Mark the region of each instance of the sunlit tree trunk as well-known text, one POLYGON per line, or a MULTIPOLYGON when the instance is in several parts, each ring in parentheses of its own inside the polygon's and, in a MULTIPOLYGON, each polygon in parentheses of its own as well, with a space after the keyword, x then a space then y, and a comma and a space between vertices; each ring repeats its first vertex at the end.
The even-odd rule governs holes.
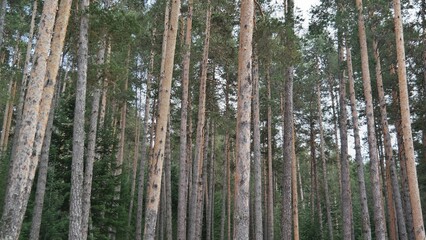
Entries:
POLYGON ((252 46, 253 28, 254 4, 254 0, 241 0, 241 6, 240 29, 238 59, 238 64, 237 119, 236 144, 236 160, 235 183, 235 209, 234 218, 235 224, 234 239, 241 240, 249 238, 249 200, 250 196, 249 192, 250 174, 250 141, 251 137, 250 133, 251 111, 252 81, 252 46))
POLYGON ((167 125, 167 121, 170 107, 170 97, 174 59, 178 26, 178 18, 180 11, 180 0, 173 0, 172 2, 170 18, 170 25, 167 34, 167 45, 165 57, 165 62, 164 77, 160 81, 157 118, 155 136, 155 140, 153 153, 154 153, 150 167, 150 171, 149 175, 147 205, 146 209, 144 239, 147 240, 153 240, 155 236, 155 227, 159 205, 161 186, 161 181, 163 168, 164 154, 164 149, 167 125))
POLYGON ((416 240, 422 240, 426 239, 421 205, 420 200, 417 175, 412 135, 409 104, 406 73, 405 53, 403 31, 401 12, 401 5, 400 0, 393 0, 394 13, 395 35, 396 39, 397 61, 398 66, 397 70, 398 74, 399 98, 401 118, 401 125, 403 133, 403 140, 405 152, 408 181, 413 218, 414 230, 416 240))
POLYGON ((376 238, 379 240, 386 239, 386 224, 384 213, 380 179, 378 153, 375 132, 375 128, 373 108, 369 67, 367 44, 364 21, 362 2, 362 0, 356 0, 356 4, 358 12, 358 27, 361 55, 361 64, 364 93, 366 104, 367 125, 370 162, 370 171, 374 208, 374 217, 376 238))
POLYGON ((180 137, 180 160, 179 164, 180 168, 179 183, 178 206, 178 215, 177 219, 178 223, 177 229, 177 240, 186 240, 187 223, 188 184, 187 159, 187 131, 188 105, 190 62, 190 58, 192 38, 192 18, 193 0, 188 0, 188 12, 186 18, 186 28, 184 49, 183 58, 182 91, 181 110, 180 137))
MULTIPOLYGON (((18 239, 20 232, 32 185, 33 180, 38 162, 33 162, 32 154, 36 150, 33 145, 35 141, 40 107, 44 86, 46 82, 47 62, 50 50, 57 5, 58 5, 58 0, 49 0, 45 1, 39 27, 39 34, 34 56, 35 64, 31 72, 28 87, 27 94, 25 98, 25 106, 22 113, 22 120, 19 129, 16 134, 16 138, 13 154, 12 152, 11 165, 9 171, 9 181, 6 190, 2 217, 0 221, 0 239, 18 239)), ((49 107, 47 114, 51 111, 49 107)), ((45 137, 43 133, 41 140, 45 137)))
POLYGON ((348 74, 349 86, 350 102, 352 118, 352 122, 354 134, 355 150, 355 160, 357 164, 357 169, 358 185, 360 194, 360 198, 362 218, 362 224, 363 240, 371 240, 371 231, 369 211, 368 207, 366 190, 365 186, 364 171, 364 165, 361 152, 361 146, 359 130, 358 116, 358 112, 356 106, 356 101, 354 81, 353 75, 351 51, 347 45, 346 48, 346 54, 348 74))

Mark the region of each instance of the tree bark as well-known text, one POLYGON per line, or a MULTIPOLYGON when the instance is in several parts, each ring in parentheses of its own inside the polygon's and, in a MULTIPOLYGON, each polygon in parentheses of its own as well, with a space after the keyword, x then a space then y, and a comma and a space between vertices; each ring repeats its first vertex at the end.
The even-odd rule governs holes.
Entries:
POLYGON ((55 95, 52 101, 52 107, 49 114, 46 129, 46 133, 44 138, 43 145, 41 151, 40 161, 38 169, 38 173, 33 213, 31 224, 30 237, 28 237, 32 240, 38 240, 39 238, 40 229, 41 225, 43 208, 44 204, 44 198, 46 190, 46 184, 48 171, 49 153, 50 149, 51 139, 53 128, 54 113, 59 96, 60 88, 60 84, 57 84, 55 88, 55 95))
POLYGON ((253 97, 252 101, 253 115, 253 151, 254 193, 254 216, 255 240, 263 240, 263 230, 262 207, 262 170, 261 157, 260 134, 260 120, 259 113, 260 109, 259 88, 259 68, 258 61, 257 52, 258 51, 254 50, 253 59, 253 97))
POLYGON ((368 206, 367 199, 367 195, 365 186, 364 171, 364 165, 362 157, 361 148, 359 129, 358 116, 358 112, 356 106, 356 100, 354 82, 352 66, 352 60, 351 51, 347 45, 346 48, 346 53, 348 74, 349 84, 350 102, 351 108, 353 129, 354 133, 355 151, 355 160, 357 164, 357 170, 358 184, 360 195, 360 199, 362 218, 362 224, 363 240, 371 240, 371 231, 369 211, 368 206))
POLYGON ((178 18, 180 10, 180 0, 173 0, 172 2, 170 18, 170 25, 167 34, 167 46, 165 54, 164 77, 160 81, 160 85, 159 90, 157 119, 155 135, 155 141, 152 161, 150 165, 149 181, 148 185, 148 201, 146 209, 144 239, 147 240, 153 240, 155 236, 155 226, 157 217, 161 187, 161 182, 163 167, 165 141, 167 125, 167 121, 170 107, 170 97, 175 50, 178 25, 178 18))
POLYGON ((324 189, 326 209, 327 221, 329 237, 330 240, 334 240, 333 227, 331 213, 331 208, 329 192, 327 167, 326 164, 325 151, 324 147, 325 143, 324 137, 323 120, 322 116, 321 99, 321 82, 318 82, 317 89, 317 98, 318 114, 318 118, 320 138, 320 156, 322 164, 323 178, 324 189))
MULTIPOLYGON (((350 174, 350 168, 348 156, 348 148, 347 125, 347 113, 346 106, 347 108, 346 99, 346 80, 344 76, 342 70, 339 73, 340 84, 339 91, 339 96, 340 112, 339 117, 341 149, 340 156, 341 164, 342 196, 341 194, 342 202, 343 231, 343 239, 352 239, 352 230, 353 226, 352 217, 352 201, 351 197, 350 174)), ((342 64, 343 62, 343 42, 339 42, 339 63, 342 64)))
MULTIPOLYGON (((294 240, 299 240, 299 222, 298 201, 297 180, 297 169, 295 145, 295 139, 296 141, 294 127, 293 125, 293 152, 292 173, 292 201, 293 207, 292 205, 293 215, 293 228, 294 240)), ((319 194, 319 191, 317 191, 317 194, 319 194)), ((321 208, 319 208, 319 211, 321 211, 321 208)), ((318 190, 318 186, 317 184, 317 188, 318 190)), ((321 217, 320 220, 321 222, 321 217)))
POLYGON ((426 239, 419 192, 417 175, 414 152, 413 142, 412 137, 411 124, 409 104, 407 84, 406 73, 405 53, 403 31, 401 15, 401 5, 400 0, 393 0, 396 44, 398 70, 397 68, 398 75, 400 108, 401 114, 401 125, 403 132, 403 140, 405 152, 407 172, 410 195, 413 217, 414 231, 416 240, 422 240, 426 239))
POLYGON ((54 23, 58 2, 55 0, 47 0, 44 5, 43 11, 40 19, 39 34, 34 56, 34 66, 31 73, 21 121, 19 129, 17 133, 14 149, 11 160, 11 166, 9 172, 9 180, 5 195, 5 202, 2 217, 0 221, 0 239, 18 239, 30 193, 35 172, 38 162, 33 162, 32 157, 36 135, 41 100, 45 83, 48 56, 51 45, 54 23))
MULTIPOLYGON (((154 57, 153 42, 151 47, 150 62, 150 67, 146 82, 145 106, 143 122, 142 121, 143 126, 142 133, 142 144, 139 165, 138 191, 137 202, 136 232, 136 240, 142 240, 142 221, 143 203, 143 199, 145 176, 145 165, 146 159, 149 159, 149 156, 147 154, 147 148, 151 144, 149 144, 147 135, 149 126, 150 100, 151 84, 153 79, 154 57)), ((152 32, 155 33, 155 30, 152 32)))
POLYGON ((171 162, 172 158, 171 153, 171 146, 170 131, 171 133, 170 124, 170 117, 169 120, 167 134, 166 138, 165 155, 165 169, 164 167, 165 174, 164 172, 165 177, 164 181, 165 189, 165 222, 166 220, 165 227, 165 236, 167 240, 172 240, 172 206, 171 199, 172 201, 171 186, 171 162))
POLYGON ((395 157, 394 159, 390 132, 389 128, 386 105, 382 76, 382 72, 380 60, 380 55, 377 40, 373 40, 373 51, 376 64, 376 78, 378 93, 378 99, 380 104, 380 108, 381 122, 383 134, 385 150, 386 164, 387 172, 389 172, 390 182, 391 188, 387 191, 392 191, 393 199, 395 206, 395 210, 397 219, 399 238, 401 240, 407 240, 407 234, 405 221, 403 213, 400 190, 398 180, 396 174, 395 157))
POLYGON ((386 238, 386 229, 384 211, 382 201, 383 203, 379 172, 379 166, 378 153, 375 132, 374 116, 371 89, 371 85, 369 67, 367 45, 362 4, 362 0, 356 0, 356 4, 358 12, 358 28, 361 53, 361 62, 364 91, 364 95, 366 100, 366 106, 367 124, 369 148, 371 179, 374 207, 374 217, 376 238, 380 240, 386 238))
POLYGON ((186 236, 188 195, 188 174, 187 167, 188 169, 187 156, 187 133, 188 103, 189 87, 190 59, 192 36, 192 22, 193 0, 188 0, 188 12, 186 22, 186 27, 183 62, 182 87, 181 113, 180 134, 180 163, 179 161, 180 168, 179 183, 178 206, 178 221, 177 240, 185 240, 186 236))
POLYGON ((269 71, 270 73, 270 67, 266 65, 266 71, 265 76, 267 84, 267 96, 268 100, 267 117, 267 136, 268 156, 267 160, 268 164, 268 200, 267 205, 268 217, 267 221, 268 227, 268 239, 274 239, 274 209, 273 202, 274 204, 273 183, 273 177, 272 158, 273 160, 272 151, 272 119, 271 96, 271 81, 269 71))
POLYGON ((236 158, 235 187, 235 208, 234 219, 235 223, 234 230, 234 239, 248 239, 249 235, 249 202, 250 164, 250 132, 251 110, 252 80, 252 67, 251 63, 252 59, 252 46, 253 28, 254 6, 254 1, 250 0, 241 0, 241 6, 240 29, 238 59, 238 85, 237 120, 236 143, 236 158))
POLYGON ((83 239, 82 218, 82 204, 83 184, 84 178, 83 174, 84 166, 84 143, 85 131, 84 126, 86 99, 87 71, 88 59, 88 39, 89 17, 88 11, 89 7, 89 0, 80 0, 80 10, 82 12, 80 19, 79 45, 78 50, 78 72, 76 92, 76 97, 74 115, 72 163, 71 176, 71 186, 70 209, 69 239, 83 239))
POLYGON ((215 176, 214 178, 215 170, 215 136, 215 125, 213 121, 212 120, 211 127, 211 155, 209 165, 208 188, 208 199, 207 216, 207 220, 206 239, 209 240, 214 239, 214 211, 215 203, 214 199, 215 185, 215 176))
POLYGON ((198 119, 196 137, 195 156, 193 164, 192 186, 192 190, 190 198, 190 206, 199 206, 189 208, 189 220, 188 239, 197 239, 197 228, 202 220, 196 216, 200 216, 199 211, 201 206, 196 203, 203 199, 199 194, 202 193, 203 186, 202 181, 204 157, 203 151, 204 147, 205 130, 206 108, 206 87, 208 67, 208 57, 210 37, 210 29, 211 11, 210 0, 208 0, 208 7, 206 15, 206 23, 204 43, 203 54, 201 65, 201 71, 199 92, 198 113, 198 119))

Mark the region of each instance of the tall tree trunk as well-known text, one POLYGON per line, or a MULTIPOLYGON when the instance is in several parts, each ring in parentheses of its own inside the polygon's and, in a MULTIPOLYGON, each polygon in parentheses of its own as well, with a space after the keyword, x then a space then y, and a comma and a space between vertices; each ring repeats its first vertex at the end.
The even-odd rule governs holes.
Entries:
POLYGON ((80 0, 80 10, 82 13, 80 19, 79 45, 78 50, 78 74, 76 92, 76 97, 74 114, 73 135, 73 144, 71 178, 70 214, 69 233, 69 239, 83 239, 82 218, 82 205, 84 161, 84 141, 85 131, 84 126, 86 98, 87 73, 88 57, 88 39, 89 17, 88 11, 89 5, 89 0, 80 0))
MULTIPOLYGON (((33 160, 39 160, 32 157, 34 151, 39 155, 41 148, 41 143, 38 153, 33 144, 35 143, 38 124, 40 105, 46 80, 47 64, 48 56, 51 45, 56 9, 58 4, 57 0, 47 0, 44 5, 39 28, 39 34, 34 56, 35 64, 30 76, 28 88, 20 126, 16 136, 14 151, 12 155, 9 176, 9 180, 6 191, 5 200, 2 217, 0 221, 0 238, 5 239, 18 239, 30 193, 35 172, 38 163, 33 160)), ((37 142, 44 138, 44 132, 41 132, 41 138, 37 138, 37 142)), ((49 108, 46 114, 50 112, 49 108)))
POLYGON ((250 0, 242 0, 241 5, 240 30, 238 58, 238 90, 237 94, 238 98, 237 107, 237 120, 236 143, 236 161, 235 184, 235 212, 234 216, 235 226, 234 239, 248 239, 249 235, 249 202, 250 164, 250 132, 251 110, 252 82, 252 46, 253 28, 254 6, 254 1, 250 0))
MULTIPOLYGON (((292 199, 293 207, 292 205, 293 215, 293 228, 294 240, 299 240, 299 220, 298 213, 299 215, 298 208, 298 201, 297 180, 297 165, 296 161, 295 142, 295 136, 294 125, 293 128, 293 152, 292 173, 292 199)), ((321 211, 321 209, 318 210, 321 211)))
MULTIPOLYGON (((151 83, 153 79, 154 56, 153 42, 151 47, 150 62, 150 67, 146 82, 145 106, 143 122, 142 121, 143 126, 142 133, 142 139, 141 154, 139 164, 138 192, 137 201, 136 231, 136 235, 135 240, 142 240, 142 221, 143 203, 143 199, 145 176, 145 165, 146 159, 150 159, 147 154, 147 149, 150 145, 147 135, 149 126, 150 101, 151 87, 151 83)), ((155 30, 152 32, 155 33, 155 30)))
MULTIPOLYGON (((125 137, 126 124, 127 114, 127 99, 123 99, 121 104, 120 113, 120 123, 119 127, 120 131, 119 136, 118 151, 117 151, 115 168, 113 172, 113 176, 121 176, 123 168, 122 166, 124 159, 125 137)), ((123 89, 121 91, 125 93, 127 92, 128 88, 129 69, 130 65, 131 49, 129 45, 126 61, 126 76, 125 76, 123 89)), ((121 189, 121 180, 115 188, 115 198, 117 201, 120 197, 121 189)))
MULTIPOLYGON (((340 71, 339 74, 340 85, 339 90, 339 94, 340 112, 339 117, 341 148, 340 156, 341 164, 342 196, 341 194, 342 202, 343 231, 343 239, 352 239, 352 230, 353 226, 352 217, 352 207, 350 173, 350 168, 348 156, 348 149, 347 126, 347 113, 346 106, 347 108, 346 100, 347 102, 346 93, 346 80, 344 76, 342 71, 340 71)), ((339 63, 342 64, 343 62, 343 39, 340 40, 339 47, 339 63)))
POLYGON ((368 207, 366 190, 365 186, 364 171, 364 165, 361 152, 361 147, 359 129, 358 116, 358 112, 356 106, 356 100, 354 82, 352 66, 352 62, 351 51, 347 45, 346 48, 346 54, 349 84, 350 102, 352 117, 352 122, 354 134, 355 150, 355 160, 357 164, 357 170, 358 184, 360 195, 360 199, 362 218, 362 224, 363 240, 371 240, 371 231, 369 211, 368 207))
POLYGON ((201 65, 201 71, 199 92, 198 113, 198 117, 196 137, 195 156, 193 164, 192 187, 192 191, 190 197, 190 206, 199 206, 189 208, 189 220, 188 239, 197 239, 197 228, 202 220, 198 218, 200 209, 201 206, 196 203, 203 199, 203 197, 199 195, 202 191, 203 186, 202 181, 204 156, 203 151, 204 147, 205 129, 206 107, 206 87, 208 67, 208 57, 210 37, 210 27, 211 11, 210 0, 208 0, 208 8, 206 14, 206 23, 203 54, 201 65))
POLYGON ((227 185, 228 187, 227 180, 228 178, 227 171, 228 173, 227 168, 228 164, 227 163, 227 141, 226 143, 227 138, 225 136, 225 155, 223 163, 223 172, 222 191, 222 205, 221 209, 222 209, 221 213, 220 238, 218 239, 223 240, 224 240, 225 232, 225 228, 227 204, 226 205, 227 199, 227 185))
POLYGON ((215 141, 215 125, 213 121, 212 120, 211 127, 211 154, 209 166, 209 172, 208 189, 208 193, 209 199, 208 197, 207 218, 207 228, 206 239, 209 240, 214 239, 214 213, 215 201, 214 203, 215 181, 214 175, 215 173, 215 141))
MULTIPOLYGON (((140 117, 139 119, 140 114, 139 110, 140 108, 138 99, 136 99, 135 102, 135 120, 136 118, 135 127, 134 149, 134 154, 133 158, 132 167, 131 189, 130 196, 130 201, 128 213, 127 228, 130 229, 132 221, 134 202, 136 187, 137 171, 139 155, 140 135, 140 117)), ((127 232, 127 239, 129 239, 129 232, 127 232)), ((141 92, 139 88, 139 95, 141 95, 141 92)))
POLYGON ((34 206, 33 213, 31 224, 30 237, 31 240, 38 240, 39 236, 42 218, 42 214, 44 203, 44 198, 46 190, 46 184, 48 171, 49 153, 50 149, 51 139, 53 128, 54 113, 59 96, 60 88, 60 84, 58 83, 55 88, 55 95, 52 101, 52 107, 49 114, 46 128, 46 132, 41 152, 37 181, 34 206))
POLYGON ((376 64, 376 78, 378 93, 378 99, 380 104, 381 122, 383 134, 385 150, 386 164, 386 168, 388 168, 389 175, 390 179, 391 187, 388 191, 392 191, 396 214, 398 227, 399 239, 403 240, 407 240, 407 234, 405 221, 403 213, 399 184, 398 182, 394 156, 393 155, 393 151, 390 132, 389 130, 387 113, 386 104, 383 85, 381 64, 380 61, 380 55, 377 40, 373 40, 373 48, 374 56, 376 64))
POLYGON ((263 240, 263 230, 262 207, 262 170, 261 157, 260 134, 260 119, 259 115, 260 110, 259 87, 259 69, 257 53, 256 49, 254 49, 253 58, 253 97, 252 101, 253 115, 253 151, 254 193, 254 222, 255 234, 254 238, 257 240, 263 240))
MULTIPOLYGON (((206 188, 205 187, 207 183, 207 163, 203 165, 203 169, 201 170, 199 187, 197 190, 198 190, 198 197, 196 206, 198 210, 197 209, 197 214, 196 218, 197 220, 196 224, 197 224, 195 231, 195 238, 198 239, 204 239, 200 236, 202 236, 203 223, 204 215, 205 200, 206 192, 206 188)), ((207 160, 208 158, 208 154, 209 132, 209 119, 207 119, 205 134, 205 140, 203 148, 203 159, 207 160)))
MULTIPOLYGON (((406 163, 405 154, 402 137, 402 130, 400 120, 400 118, 398 117, 395 124, 395 127, 397 131, 398 152, 398 156, 400 163, 401 183, 402 187, 403 199, 403 204, 404 210, 407 229, 408 239, 412 240, 415 239, 414 233, 413 220, 411 205, 410 198, 408 183, 408 178, 406 168, 406 163)), ((393 89, 394 103, 397 96, 396 89, 393 89)), ((397 105, 399 104, 394 104, 397 105)))
POLYGON ((274 204, 273 183, 273 177, 272 158, 273 160, 272 151, 272 119, 271 96, 271 88, 270 69, 269 64, 266 68, 265 76, 267 84, 267 96, 268 100, 267 117, 267 136, 268 156, 267 160, 268 164, 268 200, 267 205, 268 217, 267 221, 268 227, 268 239, 274 239, 274 207, 273 202, 274 204))
POLYGON ((155 236, 155 225, 157 217, 161 187, 161 181, 163 168, 165 139, 166 135, 167 122, 170 106, 170 97, 174 58, 178 25, 178 18, 180 10, 180 0, 174 0, 172 2, 170 18, 170 25, 167 34, 167 46, 165 54, 164 77, 160 79, 157 119, 155 136, 154 153, 150 167, 148 190, 148 201, 146 209, 146 215, 144 237, 145 240, 153 240, 155 236))
POLYGON ((178 220, 177 240, 185 240, 186 236, 188 195, 188 174, 187 170, 188 166, 187 159, 187 130, 188 106, 190 62, 190 58, 192 38, 192 22, 193 0, 188 0, 188 12, 186 18, 186 29, 183 59, 182 89, 181 112, 180 135, 180 160, 179 164, 180 168, 179 183, 178 206, 178 215, 177 222, 178 220))
POLYGON ((338 127, 338 122, 337 109, 336 98, 334 94, 334 76, 330 76, 326 79, 328 80, 329 91, 331 98, 332 115, 334 131, 333 130, 334 135, 334 139, 336 158, 337 168, 338 174, 339 188, 339 192, 340 194, 342 189, 341 168, 340 151, 338 134, 339 136, 338 127))
POLYGON ((320 156, 322 164, 323 177, 324 191, 326 208, 327 222, 328 227, 329 239, 332 240, 334 239, 333 227, 331 213, 331 208, 329 192, 327 167, 326 164, 325 151, 324 147, 325 143, 324 137, 323 120, 322 116, 321 99, 321 82, 318 82, 317 89, 317 96, 318 118, 319 127, 320 141, 320 156))
POLYGON ((170 117, 169 120, 167 134, 166 138, 165 155, 165 166, 164 171, 165 179, 163 180, 165 184, 165 218, 166 223, 165 224, 165 230, 165 235, 167 240, 172 240, 172 206, 171 199, 172 201, 171 186, 171 162, 172 158, 171 153, 171 146, 170 131, 171 133, 170 124, 170 117))
MULTIPOLYGON (((294 68, 292 66, 286 68, 286 76, 284 90, 285 97, 284 114, 284 125, 283 156, 284 160, 283 169, 283 179, 282 216, 282 235, 283 239, 292 239, 292 183, 291 179, 292 173, 291 169, 293 158, 293 131, 294 126, 293 119, 293 86, 294 68)), ((294 0, 288 0, 287 3, 288 9, 285 20, 287 27, 291 30, 291 34, 293 34, 294 20, 294 0)), ((293 42, 288 44, 293 45, 293 42)))
POLYGON ((371 89, 371 85, 369 67, 367 45, 362 4, 362 0, 356 0, 356 4, 358 12, 358 28, 361 53, 361 62, 364 93, 366 101, 366 106, 367 124, 369 148, 371 179, 374 207, 374 217, 376 238, 380 240, 386 238, 386 229, 382 195, 380 180, 378 153, 375 132, 374 116, 371 89))
POLYGON ((419 192, 417 175, 414 152, 411 127, 410 113, 408 95, 407 82, 406 75, 405 54, 403 30, 401 15, 401 5, 400 0, 393 0, 394 12, 395 35, 396 39, 397 59, 398 66, 397 73, 398 71, 399 94, 401 117, 401 122, 403 133, 403 140, 405 152, 407 172, 410 195, 413 217, 414 231, 416 240, 422 240, 426 239, 419 192))

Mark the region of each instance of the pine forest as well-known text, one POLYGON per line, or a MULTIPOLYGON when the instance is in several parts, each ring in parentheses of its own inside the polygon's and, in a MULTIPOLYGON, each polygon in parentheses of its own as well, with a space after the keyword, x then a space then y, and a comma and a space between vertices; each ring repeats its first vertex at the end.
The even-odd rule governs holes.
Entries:
POLYGON ((198 240, 248 240, 425 240, 426 200, 426 0, 128 0, 0 0, 0 240, 31 239, 110 240, 198 240))

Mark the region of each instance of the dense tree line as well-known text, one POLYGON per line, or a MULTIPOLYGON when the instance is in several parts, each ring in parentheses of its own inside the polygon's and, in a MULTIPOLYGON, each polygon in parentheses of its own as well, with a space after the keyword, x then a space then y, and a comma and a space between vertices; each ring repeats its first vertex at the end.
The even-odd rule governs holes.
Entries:
POLYGON ((324 0, 311 8, 307 26, 294 0, 280 2, 244 0, 239 1, 154 1, 70 0, 18 1, 2 0, 0 6, 0 131, 0 239, 320 239, 425 239, 424 221, 426 193, 426 1, 362 1, 324 0))

